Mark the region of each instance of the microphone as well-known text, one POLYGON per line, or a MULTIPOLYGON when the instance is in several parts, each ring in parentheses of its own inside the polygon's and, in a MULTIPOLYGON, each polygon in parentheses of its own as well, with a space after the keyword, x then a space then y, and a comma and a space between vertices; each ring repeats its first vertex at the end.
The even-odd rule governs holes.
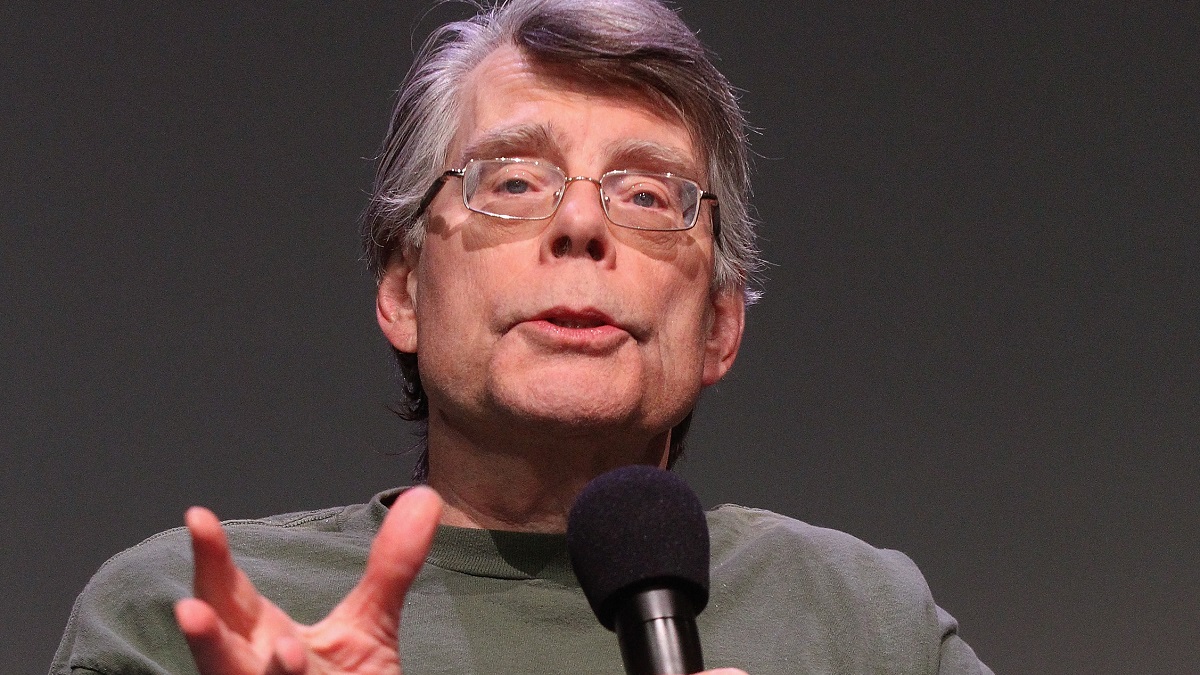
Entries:
POLYGON ((616 633, 627 675, 687 675, 705 670, 695 618, 707 604, 709 593, 709 535, 703 509, 697 497, 682 479, 672 473, 648 466, 634 465, 613 470, 592 480, 577 498, 568 518, 567 543, 572 565, 590 605, 601 624, 616 633))

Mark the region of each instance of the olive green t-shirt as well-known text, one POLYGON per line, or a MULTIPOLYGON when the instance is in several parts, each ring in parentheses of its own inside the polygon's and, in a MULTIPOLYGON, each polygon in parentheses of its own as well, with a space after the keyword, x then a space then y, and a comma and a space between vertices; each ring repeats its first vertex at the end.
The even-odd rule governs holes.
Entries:
MULTIPOLYGON (((958 635, 955 620, 935 605, 921 573, 904 554, 870 546, 846 534, 816 527, 766 511, 724 504, 708 513, 711 542, 711 598, 698 623, 707 668, 738 667, 753 675, 808 673, 990 673, 958 635)), ((591 673, 617 675, 624 673, 615 636, 596 621, 571 570, 564 536, 439 527, 429 558, 405 599, 401 631, 401 660, 406 675, 509 673, 518 674, 591 673)), ((191 595, 191 550, 187 531, 179 528, 156 535, 108 560, 79 595, 51 669, 51 675, 102 673, 106 675, 192 674, 196 668, 171 612, 175 600, 191 595)), ((235 559, 263 594, 300 622, 313 623, 324 617, 361 577, 372 539, 398 489, 378 494, 367 504, 224 523, 235 559)))

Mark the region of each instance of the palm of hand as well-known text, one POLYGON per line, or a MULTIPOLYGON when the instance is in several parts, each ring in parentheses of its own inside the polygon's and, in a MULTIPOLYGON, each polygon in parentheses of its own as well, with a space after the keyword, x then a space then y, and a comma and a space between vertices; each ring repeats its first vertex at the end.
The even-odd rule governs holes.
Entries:
POLYGON ((414 487, 401 495, 393 505, 374 542, 362 580, 326 618, 311 626, 299 625, 257 591, 247 576, 235 566, 219 521, 207 509, 193 508, 187 513, 187 525, 192 534, 195 559, 195 598, 182 599, 176 606, 176 617, 201 672, 207 675, 307 675, 348 673, 390 675, 401 674, 398 646, 399 617, 404 595, 424 560, 440 515, 441 501, 431 489, 414 487))

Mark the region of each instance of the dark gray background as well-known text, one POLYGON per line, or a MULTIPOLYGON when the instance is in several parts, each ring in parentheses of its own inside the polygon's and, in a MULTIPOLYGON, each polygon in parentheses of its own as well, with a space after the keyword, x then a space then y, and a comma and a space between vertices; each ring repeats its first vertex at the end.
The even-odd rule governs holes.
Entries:
MULTIPOLYGON (((704 396, 685 473, 708 503, 734 501, 769 508, 906 551, 922 566, 938 600, 961 620, 965 638, 1000 672, 1183 673, 1200 661, 1199 464, 1200 146, 1196 123, 1200 109, 1200 4, 1180 3, 935 8, 853 3, 687 2, 683 15, 718 54, 757 128, 757 201, 769 271, 763 303, 751 310, 745 346, 732 376, 704 396)), ((374 324, 371 281, 358 262, 356 226, 395 88, 427 30, 462 8, 426 9, 425 3, 173 5, 6 3, 0 10, 0 216, 0 325, 4 515, 0 671, 43 672, 78 591, 106 557, 176 523, 193 502, 236 517, 359 501, 407 476, 411 435, 385 409, 396 395, 390 358, 374 324)))

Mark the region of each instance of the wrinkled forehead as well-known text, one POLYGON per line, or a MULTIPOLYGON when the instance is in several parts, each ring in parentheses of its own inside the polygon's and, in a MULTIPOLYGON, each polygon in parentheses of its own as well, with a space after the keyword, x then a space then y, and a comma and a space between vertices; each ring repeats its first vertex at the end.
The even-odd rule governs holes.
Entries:
MULTIPOLYGON (((549 61, 537 58, 511 45, 505 45, 492 51, 464 77, 456 105, 459 127, 448 150, 448 158, 452 161, 462 159, 472 141, 467 137, 476 131, 470 124, 473 110, 484 97, 479 96, 480 88, 486 86, 496 61, 515 59, 535 78, 542 89, 612 101, 637 108, 669 125, 685 129, 689 148, 670 148, 632 139, 616 152, 642 153, 662 158, 665 170, 690 173, 692 177, 704 180, 708 173, 708 150, 697 124, 665 93, 627 72, 622 72, 619 64, 608 64, 602 73, 587 64, 549 61)), ((540 129, 533 125, 525 125, 521 128, 501 130, 499 144, 503 145, 506 137, 526 137, 529 146, 560 144, 562 134, 571 130, 557 129, 550 125, 540 129)), ((473 153, 487 154, 494 151, 474 149, 473 153)))

